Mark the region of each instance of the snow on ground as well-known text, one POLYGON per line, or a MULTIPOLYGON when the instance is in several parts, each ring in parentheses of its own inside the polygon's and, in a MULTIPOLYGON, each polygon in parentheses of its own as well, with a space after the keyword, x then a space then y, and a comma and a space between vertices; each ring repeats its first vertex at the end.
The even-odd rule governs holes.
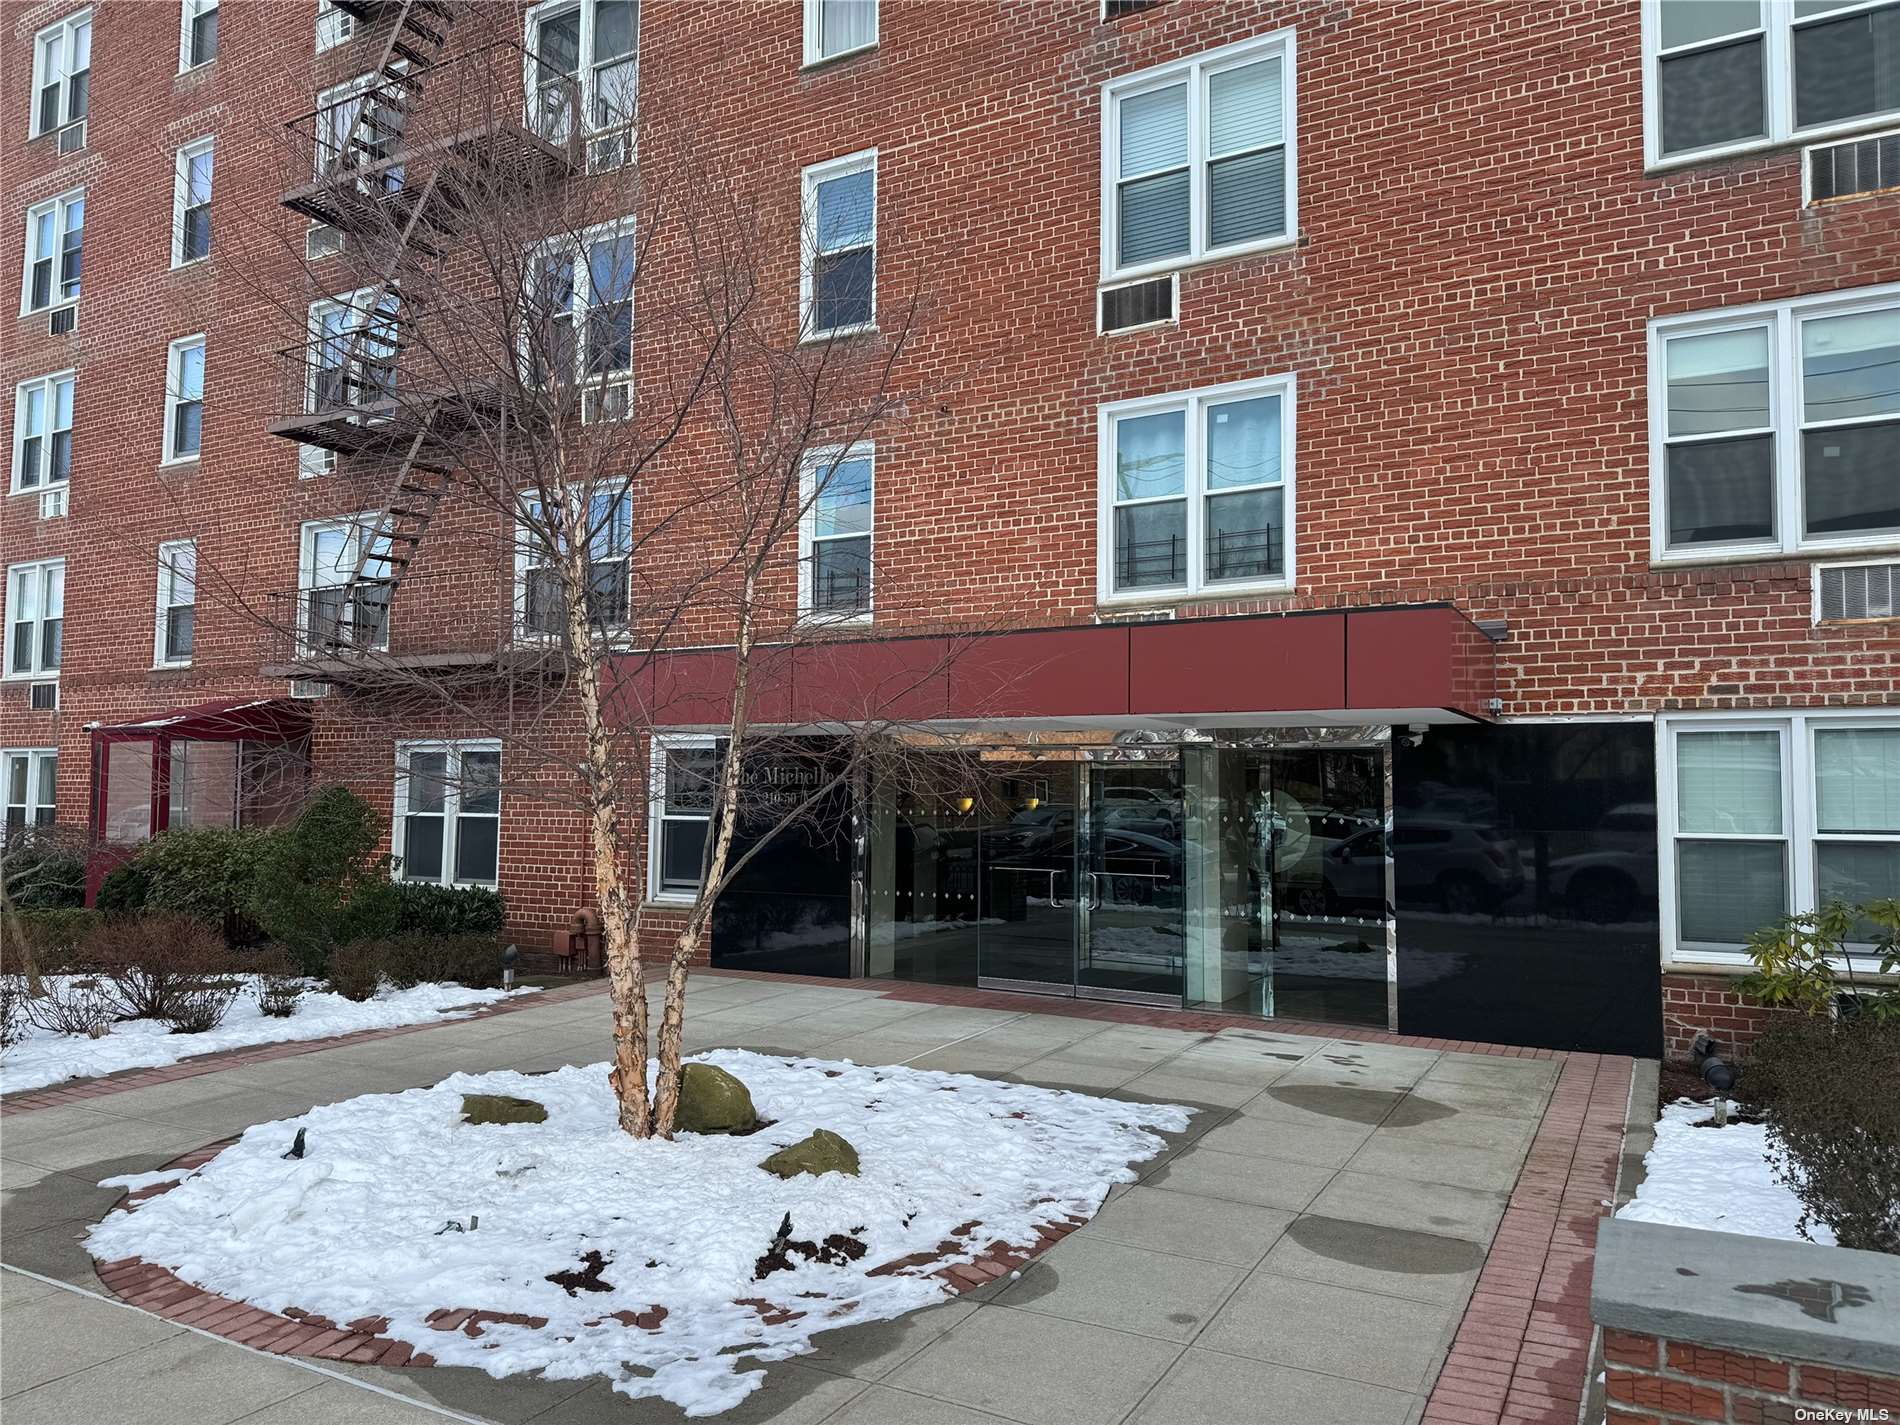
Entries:
POLYGON ((401 990, 387 988, 371 1000, 358 1003, 326 991, 306 990, 289 1018, 267 1017, 258 1008, 255 976, 252 983, 237 997, 220 1026, 200 1034, 174 1034, 162 1023, 146 1019, 117 1022, 103 1039, 55 1034, 27 1024, 23 1036, 0 1060, 0 1094, 18 1093, 75 1078, 94 1077, 128 1069, 166 1066, 187 1058, 261 1044, 320 1039, 372 1029, 467 1017, 476 1008, 516 994, 535 992, 474 989, 452 984, 424 984, 401 990))
MULTIPOLYGON (((1721 1128, 1694 1126, 1713 1119, 1712 1106, 1682 1101, 1665 1107, 1657 1124, 1655 1143, 1645 1159, 1646 1174, 1635 1199, 1615 1214, 1623 1218, 1770 1238, 1804 1240, 1797 1228, 1802 1209, 1798 1198, 1778 1180, 1768 1163, 1765 1127, 1732 1121, 1721 1128)), ((1833 1246, 1834 1236, 1824 1223, 1811 1224, 1812 1241, 1833 1246)))
POLYGON ((809 1352, 814 1333, 898 1316, 941 1299, 948 1289, 933 1277, 869 1270, 939 1245, 972 1219, 983 1223, 963 1261, 999 1240, 1029 1246, 1043 1225, 1095 1212, 1111 1186, 1165 1146, 1152 1130, 1185 1129, 1190 1109, 1133 1103, 955 1074, 719 1050, 698 1056, 739 1076, 768 1126, 749 1136, 680 1134, 674 1141, 636 1140, 619 1131, 605 1063, 530 1076, 511 1071, 456 1075, 430 1087, 322 1106, 295 1120, 257 1126, 180 1186, 94 1227, 87 1245, 101 1261, 141 1256, 214 1293, 276 1311, 292 1305, 342 1323, 377 1314, 391 1320, 386 1332, 445 1363, 473 1366, 497 1377, 537 1371, 552 1379, 606 1375, 627 1396, 660 1396, 699 1416, 731 1409, 764 1379, 738 1361, 770 1362, 809 1352), (777 1178, 756 1165, 821 1126, 843 1135, 860 1153, 862 1175, 777 1178), (757 1281, 754 1268, 789 1213, 793 1239, 821 1243, 834 1233, 858 1238, 869 1251, 842 1266, 807 1260, 757 1281), (459 1121, 463 1093, 528 1096, 548 1108, 546 1123, 474 1126, 459 1121), (478 1336, 432 1329, 424 1319, 444 1307, 547 1317, 545 1329, 486 1322, 478 1336), (606 1291, 569 1293, 545 1277, 578 1268, 589 1249, 604 1256, 606 1291), (745 1299, 762 1298, 803 1315, 769 1326, 745 1299), (652 1331, 614 1318, 657 1306, 668 1313, 652 1331), (283 1160, 297 1127, 308 1127, 306 1158, 283 1160))

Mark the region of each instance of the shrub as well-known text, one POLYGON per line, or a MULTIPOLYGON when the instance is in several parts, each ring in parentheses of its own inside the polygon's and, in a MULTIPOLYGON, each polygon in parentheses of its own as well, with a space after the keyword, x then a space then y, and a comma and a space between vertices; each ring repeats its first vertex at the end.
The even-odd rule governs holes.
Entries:
POLYGON ((383 836, 382 822, 364 801, 344 788, 332 786, 317 792, 293 825, 275 834, 264 853, 252 906, 264 929, 288 948, 308 974, 320 973, 336 947, 352 941, 389 935, 396 925, 397 897, 388 879, 389 857, 376 853, 383 836))
POLYGON ((1801 1232, 1806 1236, 1813 1221, 1825 1222, 1843 1247, 1900 1254, 1900 1093, 1900 1019, 1853 1012, 1837 1020, 1817 1016, 1789 1017, 1762 1035, 1752 1047, 1744 1087, 1764 1117, 1774 1170, 1802 1202, 1801 1232))
POLYGON ((505 904, 497 891, 478 887, 452 887, 416 882, 398 882, 393 885, 397 906, 394 933, 400 935, 459 935, 484 933, 499 934, 504 928, 505 904))
POLYGON ((246 987, 245 978, 233 973, 203 976, 178 990, 167 1012, 159 1017, 172 1033, 187 1034, 208 1032, 222 1022, 231 1006, 246 987))
POLYGON ((228 943, 239 944, 256 939, 256 926, 251 914, 265 848, 276 834, 251 828, 210 828, 164 832, 145 845, 134 862, 147 881, 144 908, 186 914, 221 929, 228 943))
POLYGON ((108 983, 101 977, 90 975, 48 976, 44 983, 43 993, 25 1000, 24 1009, 27 1019, 36 1026, 51 1033, 96 1036, 105 1032, 115 1019, 115 1000, 108 983))
POLYGON ((237 987, 232 959, 219 932, 187 914, 158 912, 102 922, 91 934, 85 959, 97 967, 109 986, 116 1012, 123 1018, 150 1018, 169 1023, 182 1013, 190 1023, 202 1023, 210 1005, 223 1001, 207 1028, 221 1020, 237 987))
POLYGON ((84 906, 86 865, 83 854, 46 836, 28 836, 11 841, 4 850, 4 875, 8 897, 15 911, 39 911, 77 908, 84 906))
POLYGON ((149 891, 149 878, 137 865, 128 863, 115 868, 104 876, 95 899, 95 909, 106 914, 122 914, 133 913, 144 909, 149 891))
POLYGON ((360 1002, 373 998, 380 986, 383 974, 382 943, 365 941, 339 947, 329 955, 328 978, 330 988, 345 999, 360 1002))
POLYGON ((376 945, 389 981, 400 989, 423 983, 453 983, 475 988, 494 988, 502 982, 501 943, 493 934, 467 934, 459 935, 417 935, 398 937, 376 945))
POLYGON ((307 987, 298 967, 283 951, 271 951, 257 958, 252 967, 258 975, 257 998, 261 1013, 268 1017, 290 1018, 307 987))
POLYGON ((25 1014, 26 984, 23 977, 12 973, 0 973, 0 1056, 4 1055, 21 1036, 26 1021, 25 1014))
POLYGON ((1900 987, 1890 979, 1885 986, 1857 983, 1851 976, 1875 969, 1885 977, 1900 975, 1900 899, 1883 899, 1853 908, 1836 900, 1812 912, 1787 917, 1753 934, 1746 948, 1757 969, 1740 983, 1743 990, 1765 1004, 1822 1016, 1831 1015, 1838 999, 1871 1018, 1900 1020, 1900 987), (1838 978, 1833 964, 1838 960, 1848 968, 1849 978, 1838 978), (1856 945, 1871 945, 1871 950, 1854 950, 1856 945))
POLYGON ((22 911, 10 917, 7 934, 0 941, 0 964, 17 973, 27 973, 29 968, 40 974, 53 974, 82 965, 92 932, 102 919, 96 912, 82 909, 22 911))

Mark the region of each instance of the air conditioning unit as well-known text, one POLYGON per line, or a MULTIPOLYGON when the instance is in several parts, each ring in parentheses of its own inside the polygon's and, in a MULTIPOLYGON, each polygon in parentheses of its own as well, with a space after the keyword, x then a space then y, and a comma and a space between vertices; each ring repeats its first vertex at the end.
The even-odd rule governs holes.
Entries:
POLYGON ((1900 130, 1809 147, 1804 152, 1804 206, 1811 206, 1867 196, 1881 191, 1900 188, 1900 130))
POLYGON ((1900 619, 1900 561, 1815 566, 1814 622, 1831 623, 1900 619))
POLYGON ((292 699, 303 700, 313 700, 325 697, 329 694, 329 686, 325 683, 316 680, 292 679, 289 683, 289 695, 292 699))
POLYGON ((86 121, 82 120, 65 126, 58 131, 57 149, 59 156, 64 156, 82 151, 86 144, 86 121))
POLYGON ((1178 318, 1178 274, 1167 274, 1160 277, 1103 289, 1099 294, 1098 315, 1098 334, 1108 334, 1172 322, 1178 318))
POLYGON ((306 260, 318 260, 341 253, 344 243, 344 236, 341 230, 327 224, 318 222, 312 224, 306 235, 306 260))
POLYGON ((631 400, 631 381, 599 386, 591 386, 582 392, 582 421, 587 423, 623 420, 629 415, 631 400))
POLYGON ((1163 0, 1102 0, 1102 18, 1104 22, 1113 22, 1160 4, 1163 0))
POLYGON ((48 318, 48 334, 57 336, 74 333, 77 327, 77 306, 67 306, 52 311, 48 318))
POLYGON ((39 518, 44 519, 52 519, 66 516, 68 512, 68 490, 67 485, 62 484, 45 489, 41 494, 39 502, 39 518))
POLYGON ((55 681, 32 683, 29 689, 29 709, 37 711, 57 711, 59 704, 59 683, 55 681))

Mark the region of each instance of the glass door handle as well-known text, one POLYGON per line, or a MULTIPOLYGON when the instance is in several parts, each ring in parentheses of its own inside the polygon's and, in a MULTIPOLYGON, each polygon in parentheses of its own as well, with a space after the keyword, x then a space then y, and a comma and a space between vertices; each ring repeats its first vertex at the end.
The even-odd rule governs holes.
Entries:
POLYGON ((995 867, 995 870, 1030 875, 1045 875, 1049 877, 1047 889, 1050 907, 1057 909, 1067 908, 1072 902, 1061 900, 1056 893, 1056 877, 1066 873, 1060 868, 1024 866, 1016 867, 995 867))

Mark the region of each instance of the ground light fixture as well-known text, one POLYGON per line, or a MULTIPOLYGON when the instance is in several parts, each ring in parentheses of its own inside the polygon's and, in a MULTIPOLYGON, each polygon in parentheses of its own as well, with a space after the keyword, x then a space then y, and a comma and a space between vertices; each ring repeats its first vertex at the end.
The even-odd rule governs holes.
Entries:
POLYGON ((510 943, 501 950, 502 978, 503 989, 512 990, 514 986, 516 968, 520 955, 517 944, 510 943))

